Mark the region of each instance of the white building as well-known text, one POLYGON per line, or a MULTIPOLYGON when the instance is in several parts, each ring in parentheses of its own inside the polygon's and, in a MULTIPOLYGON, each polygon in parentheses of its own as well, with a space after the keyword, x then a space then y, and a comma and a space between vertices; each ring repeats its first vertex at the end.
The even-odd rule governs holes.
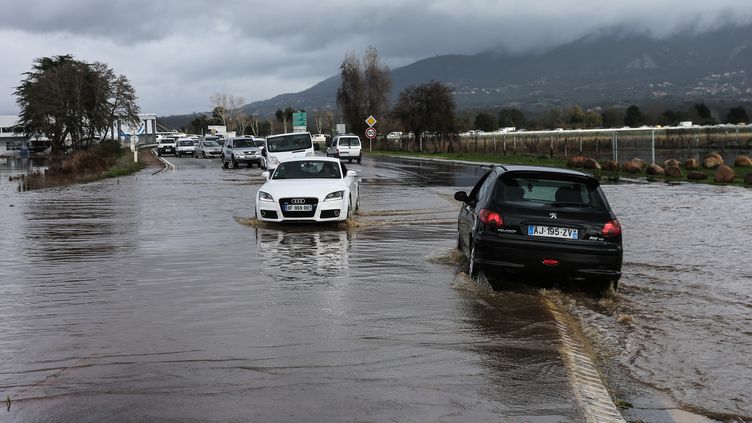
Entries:
MULTIPOLYGON (((0 157, 17 157, 21 155, 21 151, 30 147, 29 143, 34 143, 34 139, 29 140, 29 137, 25 134, 18 132, 16 125, 19 118, 17 115, 0 115, 0 157)), ((139 114, 140 122, 139 127, 135 129, 139 139, 139 144, 155 143, 157 126, 155 114, 139 114)), ((117 127, 113 128, 113 133, 118 134, 117 138, 123 142, 128 142, 133 128, 117 127)), ((47 139, 43 137, 37 137, 40 141, 47 139)), ((104 136, 109 136, 112 134, 107 134, 104 136)))
POLYGON ((18 157, 22 148, 26 149, 26 143, 27 137, 22 133, 17 132, 16 125, 19 116, 13 115, 0 115, 0 157, 18 157))

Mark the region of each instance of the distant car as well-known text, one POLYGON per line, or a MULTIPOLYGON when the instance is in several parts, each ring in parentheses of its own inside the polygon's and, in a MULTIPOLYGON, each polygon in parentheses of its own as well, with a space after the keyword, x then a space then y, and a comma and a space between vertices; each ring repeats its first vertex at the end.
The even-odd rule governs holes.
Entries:
POLYGON ((359 209, 359 183, 356 171, 348 170, 339 159, 319 157, 313 158, 306 157, 289 159, 280 163, 273 172, 263 172, 268 181, 261 186, 256 196, 255 211, 258 220, 273 222, 302 221, 318 222, 339 221, 346 220, 354 210, 359 209))
POLYGON ((303 157, 315 157, 313 141, 310 133, 306 132, 296 132, 294 133, 287 133, 267 136, 265 143, 266 147, 263 152, 268 169, 272 170, 280 163, 289 159, 303 157))
POLYGON ((327 149, 325 154, 329 157, 336 157, 342 159, 347 159, 350 163, 354 160, 357 160, 357 163, 361 163, 362 159, 362 146, 359 137, 355 135, 337 135, 332 141, 331 145, 327 149))
POLYGON ((312 140, 313 142, 322 146, 326 145, 326 136, 323 134, 318 133, 316 134, 312 134, 312 140))
POLYGON ((402 132, 396 131, 392 131, 394 132, 389 132, 386 137, 388 139, 400 139, 402 136, 402 132))
POLYGON ((176 139, 169 137, 164 137, 160 139, 157 147, 157 151, 158 157, 168 153, 171 154, 176 154, 176 139))
POLYGON ((204 139, 199 141, 198 145, 196 146, 196 150, 195 157, 202 158, 211 158, 220 157, 222 152, 222 148, 219 143, 215 140, 208 139, 204 139))
POLYGON ((222 152, 222 166, 225 168, 231 167, 236 168, 242 163, 247 163, 250 168, 255 164, 259 167, 266 168, 266 159, 263 155, 264 145, 262 141, 257 141, 251 137, 233 137, 225 140, 222 152))
POLYGON ((541 167, 504 165, 494 167, 481 177, 469 195, 462 191, 456 193, 454 198, 463 203, 459 212, 457 246, 468 258, 468 274, 474 278, 481 269, 488 275, 522 274, 529 277, 541 276, 545 278, 583 280, 603 293, 610 288, 616 289, 621 276, 622 258, 622 229, 595 177, 578 171, 541 167))
POLYGON ((181 157, 185 155, 189 155, 193 156, 195 153, 195 141, 191 138, 181 138, 177 140, 175 148, 175 154, 177 157, 181 157))

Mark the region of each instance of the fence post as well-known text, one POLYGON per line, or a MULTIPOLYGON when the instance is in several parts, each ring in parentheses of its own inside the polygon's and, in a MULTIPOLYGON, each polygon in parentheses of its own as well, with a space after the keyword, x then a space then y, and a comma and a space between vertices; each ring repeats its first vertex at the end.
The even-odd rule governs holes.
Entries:
POLYGON ((651 132, 651 156, 652 164, 655 164, 655 129, 652 129, 651 132))
MULTIPOLYGON (((550 140, 550 158, 553 158, 554 156, 554 136, 552 136, 550 140)), ((557 137, 557 142, 558 140, 558 135, 557 137)))
POLYGON ((598 160, 600 159, 599 154, 599 147, 600 141, 598 137, 596 137, 595 142, 595 156, 596 160, 598 160))

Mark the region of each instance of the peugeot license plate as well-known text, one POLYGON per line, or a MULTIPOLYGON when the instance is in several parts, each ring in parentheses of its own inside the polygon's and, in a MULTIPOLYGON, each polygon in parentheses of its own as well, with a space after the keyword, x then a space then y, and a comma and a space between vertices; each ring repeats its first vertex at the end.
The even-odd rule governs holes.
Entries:
POLYGON ((578 230, 571 228, 558 227, 535 225, 528 225, 528 235, 533 236, 550 237, 557 238, 574 239, 578 239, 578 230))
POLYGON ((301 205, 291 204, 286 204, 285 207, 285 211, 293 212, 310 211, 312 210, 312 205, 308 204, 301 205))

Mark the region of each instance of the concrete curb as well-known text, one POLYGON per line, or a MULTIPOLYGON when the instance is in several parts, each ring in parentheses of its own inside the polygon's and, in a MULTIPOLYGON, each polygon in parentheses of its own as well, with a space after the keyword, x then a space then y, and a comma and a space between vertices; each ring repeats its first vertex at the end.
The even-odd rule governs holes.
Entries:
POLYGON ((166 171, 170 168, 174 171, 176 169, 175 165, 160 156, 156 154, 156 150, 154 149, 149 150, 151 151, 152 155, 165 165, 164 168, 152 174, 155 175, 162 173, 166 171))

